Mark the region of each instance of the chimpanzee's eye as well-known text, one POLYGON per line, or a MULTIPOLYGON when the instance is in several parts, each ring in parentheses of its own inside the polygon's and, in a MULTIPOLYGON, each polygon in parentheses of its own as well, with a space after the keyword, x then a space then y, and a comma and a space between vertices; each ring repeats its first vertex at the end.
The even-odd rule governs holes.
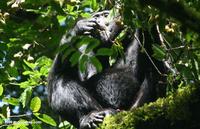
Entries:
POLYGON ((109 14, 110 13, 104 13, 104 17, 107 17, 109 14))
POLYGON ((96 14, 92 17, 97 18, 101 15, 97 14, 96 14))

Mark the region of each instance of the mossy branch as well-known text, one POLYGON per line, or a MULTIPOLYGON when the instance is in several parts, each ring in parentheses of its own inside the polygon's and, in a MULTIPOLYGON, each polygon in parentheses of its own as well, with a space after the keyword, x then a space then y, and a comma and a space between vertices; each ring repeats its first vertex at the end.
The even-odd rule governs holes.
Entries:
POLYGON ((200 88, 195 88, 191 86, 190 86, 180 89, 174 94, 165 98, 161 98, 154 102, 147 104, 142 107, 134 109, 135 110, 121 112, 114 116, 106 117, 103 123, 100 127, 100 129, 196 129, 200 128, 200 118, 199 120, 200 112, 200 88))

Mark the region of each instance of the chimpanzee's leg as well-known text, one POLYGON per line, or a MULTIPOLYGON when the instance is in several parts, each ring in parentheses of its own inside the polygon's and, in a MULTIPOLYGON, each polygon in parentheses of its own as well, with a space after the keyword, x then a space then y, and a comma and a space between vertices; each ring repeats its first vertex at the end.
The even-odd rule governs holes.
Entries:
POLYGON ((97 124, 98 123, 103 121, 103 119, 106 115, 114 113, 114 110, 108 109, 102 109, 101 105, 91 96, 87 90, 87 89, 82 86, 82 82, 78 81, 74 76, 72 72, 70 75, 69 71, 65 71, 66 69, 62 69, 61 65, 62 66, 63 65, 67 66, 66 64, 62 64, 59 59, 61 59, 58 54, 54 61, 53 66, 49 75, 48 81, 49 99, 50 106, 57 112, 65 119, 70 122, 78 128, 82 129, 85 128, 94 128, 97 124), (63 75, 62 72, 66 72, 63 75), (61 68, 63 71, 60 71, 61 68))

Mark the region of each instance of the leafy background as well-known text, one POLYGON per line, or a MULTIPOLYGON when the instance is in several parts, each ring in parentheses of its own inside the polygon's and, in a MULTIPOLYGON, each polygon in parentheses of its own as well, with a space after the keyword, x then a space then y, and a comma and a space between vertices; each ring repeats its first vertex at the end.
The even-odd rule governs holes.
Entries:
MULTIPOLYGON (((75 68, 77 63, 81 71, 85 70, 85 63, 91 60, 100 72, 103 68, 97 57, 100 55, 109 56, 117 56, 112 54, 113 48, 100 48, 95 56, 89 58, 87 54, 81 53, 76 49, 67 47, 61 50, 58 46, 62 36, 71 30, 78 19, 82 17, 90 17, 93 12, 106 9, 115 9, 119 11, 122 17, 120 23, 131 28, 139 28, 149 30, 156 25, 160 33, 159 37, 162 41, 162 45, 153 45, 154 57, 158 59, 166 62, 170 70, 167 75, 167 95, 173 94, 177 89, 181 89, 187 85, 192 85, 199 86, 200 82, 200 72, 199 68, 200 62, 199 31, 200 25, 200 17, 199 10, 200 4, 199 0, 172 1, 158 0, 147 1, 141 0, 120 0, 116 1, 108 0, 21 0, 1 0, 0 3, 0 108, 0 128, 15 129, 24 129, 31 128, 35 129, 52 128, 73 128, 67 121, 61 120, 58 115, 51 111, 47 99, 47 77, 53 58, 58 51, 67 51, 66 56, 72 53, 70 59, 75 68)), ((92 50, 99 45, 98 41, 83 36, 82 43, 77 45, 77 48, 84 44, 88 44, 88 52, 92 50)), ((119 53, 122 49, 117 43, 121 42, 117 39, 115 44, 119 53)))

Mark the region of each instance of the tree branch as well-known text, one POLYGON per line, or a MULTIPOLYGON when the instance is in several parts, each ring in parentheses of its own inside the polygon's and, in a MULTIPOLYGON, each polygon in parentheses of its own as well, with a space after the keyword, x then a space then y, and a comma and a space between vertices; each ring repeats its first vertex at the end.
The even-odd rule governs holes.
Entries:
POLYGON ((134 109, 130 111, 126 111, 118 113, 117 115, 106 117, 103 123, 100 127, 100 129, 196 129, 200 128, 200 121, 199 117, 200 113, 199 111, 200 107, 200 87, 192 86, 188 86, 183 88, 182 88, 172 95, 171 95, 166 98, 161 98, 157 100, 158 101, 152 103, 146 104, 144 106, 134 109))

